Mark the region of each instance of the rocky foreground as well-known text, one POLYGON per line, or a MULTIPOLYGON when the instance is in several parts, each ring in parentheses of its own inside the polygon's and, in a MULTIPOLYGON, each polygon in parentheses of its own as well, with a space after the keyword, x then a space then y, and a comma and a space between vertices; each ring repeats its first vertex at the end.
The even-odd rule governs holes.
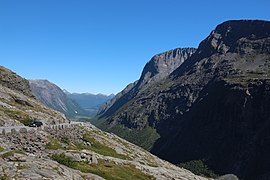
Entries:
POLYGON ((3 131, 0 136, 0 175, 1 179, 69 179, 163 179, 179 179, 183 180, 194 179, 198 180, 207 178, 200 177, 195 175, 189 171, 178 167, 160 159, 139 147, 124 140, 113 134, 107 133, 100 130, 90 124, 79 124, 46 126, 42 128, 36 128, 30 129, 22 128, 18 131, 13 130, 10 132, 3 131))

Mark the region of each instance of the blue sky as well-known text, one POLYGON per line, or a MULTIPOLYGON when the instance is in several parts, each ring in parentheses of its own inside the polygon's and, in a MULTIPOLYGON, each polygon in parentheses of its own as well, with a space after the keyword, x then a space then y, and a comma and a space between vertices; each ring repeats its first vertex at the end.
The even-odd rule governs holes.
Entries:
POLYGON ((24 0, 0 0, 0 64, 14 71, 18 74, 29 79, 47 79, 63 88, 71 92, 84 92, 109 94, 119 92, 129 83, 138 79, 145 64, 155 54, 178 47, 197 47, 200 41, 204 39, 216 26, 226 20, 235 19, 259 19, 270 20, 270 14, 269 10, 270 0, 238 0, 217 1, 211 0, 200 1, 160 0, 24 0))

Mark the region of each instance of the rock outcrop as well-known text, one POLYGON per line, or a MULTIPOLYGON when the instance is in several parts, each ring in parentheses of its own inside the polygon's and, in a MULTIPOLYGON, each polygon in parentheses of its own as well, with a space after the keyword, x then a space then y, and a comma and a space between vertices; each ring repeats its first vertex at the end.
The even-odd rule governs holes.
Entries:
MULTIPOLYGON (((27 156, 26 154, 18 153, 10 153, 9 157, 4 158, 0 158, 0 164, 1 162, 0 171, 0 177, 4 179, 21 179, 19 180, 28 179, 51 179, 64 180, 71 179, 82 180, 86 179, 101 180, 105 179, 101 177, 90 173, 83 173, 77 170, 72 169, 58 163, 49 159, 44 159, 38 158, 34 156, 27 156)), ((2 155, 0 152, 0 156, 2 155)))
POLYGON ((0 126, 10 126, 28 124, 32 122, 30 121, 37 120, 41 121, 45 124, 58 123, 67 121, 64 115, 49 108, 45 107, 35 99, 31 91, 29 83, 27 80, 19 76, 13 72, 3 67, 0 67, 0 126))
POLYGON ((116 133, 142 146, 146 129, 153 129, 156 134, 152 141, 151 152, 165 159, 177 164, 195 160, 202 160, 218 174, 235 174, 239 177, 245 179, 265 178, 269 173, 270 158, 267 150, 270 148, 269 137, 270 128, 269 124, 270 92, 270 21, 242 20, 238 21, 227 21, 217 26, 205 40, 201 42, 196 52, 166 78, 147 87, 136 96, 131 99, 111 114, 103 125, 105 129, 116 133))
POLYGON ((8 88, 22 93, 27 96, 32 97, 33 97, 30 86, 28 80, 25 79, 17 75, 17 74, 2 66, 0 66, 0 84, 3 86, 8 88))

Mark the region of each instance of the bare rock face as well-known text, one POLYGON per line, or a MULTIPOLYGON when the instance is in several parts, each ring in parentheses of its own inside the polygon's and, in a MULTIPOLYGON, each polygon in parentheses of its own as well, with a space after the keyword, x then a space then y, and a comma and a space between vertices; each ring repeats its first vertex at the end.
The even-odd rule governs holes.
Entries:
POLYGON ((19 76, 15 73, 9 70, 2 66, 0 66, 0 83, 1 85, 13 90, 15 90, 24 94, 30 97, 33 97, 29 83, 27 80, 19 76))
POLYGON ((52 83, 47 80, 30 80, 30 85, 34 95, 35 95, 36 98, 49 107, 51 107, 55 109, 60 109, 58 110, 64 112, 68 110, 68 108, 66 104, 66 96, 63 92, 59 87, 52 83))
POLYGON ((119 109, 130 100, 135 97, 142 91, 151 85, 165 78, 177 68, 197 50, 194 48, 179 48, 162 53, 156 55, 148 62, 144 68, 141 76, 139 80, 134 82, 130 84, 122 91, 104 105, 100 110, 98 114, 99 117, 103 118, 111 115, 119 109))
POLYGON ((179 67, 171 73, 169 77, 151 85, 142 91, 118 111, 108 118, 107 124, 102 124, 109 130, 143 146, 145 142, 141 140, 145 137, 146 129, 148 134, 148 140, 152 139, 153 144, 151 152, 165 159, 177 164, 195 160, 204 160, 206 164, 218 174, 234 174, 243 179, 265 178, 269 172, 270 157, 266 150, 270 148, 268 139, 270 130, 269 122, 270 94, 270 76, 269 72, 270 64, 270 21, 262 21, 242 20, 244 21, 228 21, 221 24, 200 44, 198 50, 179 67), (152 138, 149 129, 154 129, 157 138, 152 138))
POLYGON ((62 89, 61 89, 56 85, 52 83, 47 80, 30 80, 30 86, 33 93, 36 98, 46 106, 63 113, 67 116, 69 117, 73 117, 77 115, 87 115, 85 111, 75 102, 68 98, 68 96, 64 93, 62 89))
POLYGON ((149 86, 149 85, 159 81, 166 77, 170 74, 182 64, 187 59, 197 50, 194 48, 178 48, 173 50, 172 50, 162 53, 155 55, 145 66, 142 73, 139 83, 140 88, 147 88, 144 86, 149 86))

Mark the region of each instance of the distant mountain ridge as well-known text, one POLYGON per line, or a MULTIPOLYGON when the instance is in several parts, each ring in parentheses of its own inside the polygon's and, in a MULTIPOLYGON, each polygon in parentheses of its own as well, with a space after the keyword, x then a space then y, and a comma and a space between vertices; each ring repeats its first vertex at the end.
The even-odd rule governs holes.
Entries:
POLYGON ((114 94, 108 95, 100 94, 82 93, 72 93, 66 92, 66 94, 68 97, 70 99, 74 101, 78 104, 92 117, 96 115, 100 107, 105 103, 114 97, 114 94))
POLYGON ((52 83, 47 80, 31 80, 29 81, 30 83, 31 89, 36 98, 41 102, 47 106, 63 113, 68 117, 74 117, 80 115, 87 115, 87 112, 82 109, 76 102, 68 98, 68 97, 63 91, 63 90, 56 85, 52 83))

